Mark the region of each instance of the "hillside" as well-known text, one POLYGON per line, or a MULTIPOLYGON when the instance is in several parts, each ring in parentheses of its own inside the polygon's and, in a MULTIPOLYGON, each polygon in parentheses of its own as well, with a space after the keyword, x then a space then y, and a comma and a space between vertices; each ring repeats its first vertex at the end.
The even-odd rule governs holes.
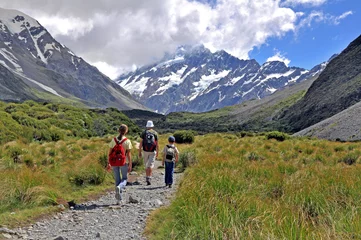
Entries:
POLYGON ((3 143, 19 139, 23 139, 25 142, 40 141, 53 141, 64 140, 70 137, 87 138, 95 136, 103 136, 109 134, 116 134, 120 124, 124 123, 128 125, 130 134, 138 133, 140 130, 129 118, 114 108, 109 108, 104 110, 80 108, 67 105, 50 103, 37 103, 33 101, 26 101, 23 103, 8 103, 0 102, 0 143, 3 143))
POLYGON ((65 102, 69 100, 78 103, 84 104, 91 107, 115 107, 119 109, 147 109, 134 100, 128 92, 112 81, 97 69, 89 64, 55 39, 51 35, 41 24, 34 19, 19 11, 0 8, 0 100, 13 101, 21 101, 30 99, 37 100, 43 100, 65 102))
POLYGON ((331 61, 320 75, 318 79, 313 83, 305 95, 304 98, 291 107, 282 115, 280 119, 285 125, 290 127, 285 129, 292 132, 299 131, 332 116, 361 101, 361 36, 360 36, 355 40, 340 54, 331 61))
POLYGON ((356 104, 337 114, 318 123, 300 131, 294 134, 296 136, 305 136, 322 138, 331 140, 350 141, 361 141, 361 119, 360 115, 361 111, 361 102, 356 104))
POLYGON ((223 132, 230 131, 239 131, 243 130, 264 131, 273 130, 282 128, 276 117, 282 112, 282 111, 296 102, 302 97, 309 87, 317 77, 316 75, 315 77, 297 84, 294 84, 287 86, 271 95, 261 99, 248 101, 240 104, 211 111, 202 113, 195 113, 183 112, 171 113, 163 117, 155 118, 155 123, 157 128, 165 132, 177 129, 190 129, 198 131, 202 133, 219 131, 223 132))

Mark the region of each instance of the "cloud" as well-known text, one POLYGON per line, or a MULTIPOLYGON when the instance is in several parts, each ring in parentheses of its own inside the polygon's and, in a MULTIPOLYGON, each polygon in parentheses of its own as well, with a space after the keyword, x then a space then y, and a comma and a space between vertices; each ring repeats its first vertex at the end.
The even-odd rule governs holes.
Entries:
MULTIPOLYGON (((294 10, 290 7, 286 6, 279 0, 254 0, 250 1, 228 0, 211 0, 212 4, 208 4, 209 1, 167 0, 90 0, 84 1, 64 0, 60 1, 36 0, 0 0, 1 7, 18 9, 35 18, 60 42, 87 61, 94 63, 106 74, 111 76, 127 69, 131 69, 133 65, 139 66, 151 63, 162 58, 166 52, 170 52, 180 45, 193 44, 203 44, 213 50, 218 50, 222 49, 240 58, 249 59, 248 53, 253 49, 266 43, 267 39, 274 37, 280 38, 289 32, 296 32, 298 28, 311 25, 312 22, 320 21, 324 14, 311 16, 294 10)), ((290 3, 322 2, 322 0, 286 0, 290 3)), ((349 15, 341 16, 334 19, 335 23, 349 15)))
POLYGON ((285 0, 282 4, 282 5, 287 6, 295 6, 299 5, 314 6, 319 6, 327 2, 327 0, 285 0))
POLYGON ((332 25, 336 25, 340 24, 340 21, 353 14, 353 12, 351 11, 344 12, 344 13, 338 16, 330 15, 331 14, 326 14, 321 11, 312 11, 309 15, 301 20, 298 25, 297 28, 298 29, 305 27, 311 27, 311 26, 313 22, 320 23, 320 22, 327 23, 332 25))
POLYGON ((284 62, 287 67, 291 61, 292 60, 290 60, 284 56, 277 50, 276 49, 276 54, 274 56, 270 57, 266 60, 266 62, 277 61, 284 62))

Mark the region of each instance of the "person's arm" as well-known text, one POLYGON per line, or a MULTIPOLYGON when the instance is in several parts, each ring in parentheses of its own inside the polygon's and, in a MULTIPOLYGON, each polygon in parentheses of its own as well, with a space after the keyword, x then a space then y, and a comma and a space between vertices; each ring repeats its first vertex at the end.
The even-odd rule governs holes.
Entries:
POLYGON ((131 153, 130 149, 128 149, 126 155, 127 153, 128 163, 128 172, 129 174, 132 170, 132 162, 131 153))
POLYGON ((158 158, 159 150, 158 137, 158 135, 155 136, 157 136, 156 143, 156 160, 158 158))
POLYGON ((166 153, 167 152, 163 151, 162 165, 163 167, 165 163, 166 153))
POLYGON ((176 147, 176 151, 175 162, 177 163, 179 159, 179 151, 176 147))
POLYGON ((111 168, 110 161, 109 157, 112 150, 112 148, 109 149, 108 158, 108 162, 107 169, 109 172, 111 168))
POLYGON ((142 157, 142 150, 143 140, 142 138, 139 144, 139 157, 142 157))

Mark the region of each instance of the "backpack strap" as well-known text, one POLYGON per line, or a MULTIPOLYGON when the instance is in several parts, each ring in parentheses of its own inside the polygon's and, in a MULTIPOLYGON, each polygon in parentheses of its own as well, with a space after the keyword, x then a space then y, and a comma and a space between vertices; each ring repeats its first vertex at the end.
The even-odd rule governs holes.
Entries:
POLYGON ((118 140, 117 141, 117 137, 115 137, 114 140, 116 144, 116 145, 120 144, 118 140))
POLYGON ((127 140, 129 139, 125 138, 118 144, 122 144, 127 140))
POLYGON ((166 148, 171 148, 175 149, 175 146, 169 145, 165 145, 168 147, 166 148))

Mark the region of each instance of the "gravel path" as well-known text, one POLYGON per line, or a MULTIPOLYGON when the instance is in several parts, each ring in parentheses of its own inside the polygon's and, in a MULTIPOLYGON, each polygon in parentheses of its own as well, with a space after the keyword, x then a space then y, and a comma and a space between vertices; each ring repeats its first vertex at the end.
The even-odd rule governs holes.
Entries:
POLYGON ((162 163, 157 161, 153 174, 152 185, 146 186, 144 174, 142 172, 137 179, 141 185, 126 186, 126 190, 123 194, 123 201, 121 205, 115 205, 116 203, 114 191, 104 196, 97 200, 78 205, 73 210, 67 210, 57 214, 50 219, 44 220, 36 223, 31 226, 23 228, 15 229, 16 234, 6 234, 13 239, 55 239, 59 240, 66 239, 114 239, 146 239, 142 234, 146 224, 146 219, 151 211, 163 205, 169 204, 171 198, 178 184, 181 174, 175 173, 175 185, 171 188, 165 187, 164 180, 164 169, 156 169, 162 163))

